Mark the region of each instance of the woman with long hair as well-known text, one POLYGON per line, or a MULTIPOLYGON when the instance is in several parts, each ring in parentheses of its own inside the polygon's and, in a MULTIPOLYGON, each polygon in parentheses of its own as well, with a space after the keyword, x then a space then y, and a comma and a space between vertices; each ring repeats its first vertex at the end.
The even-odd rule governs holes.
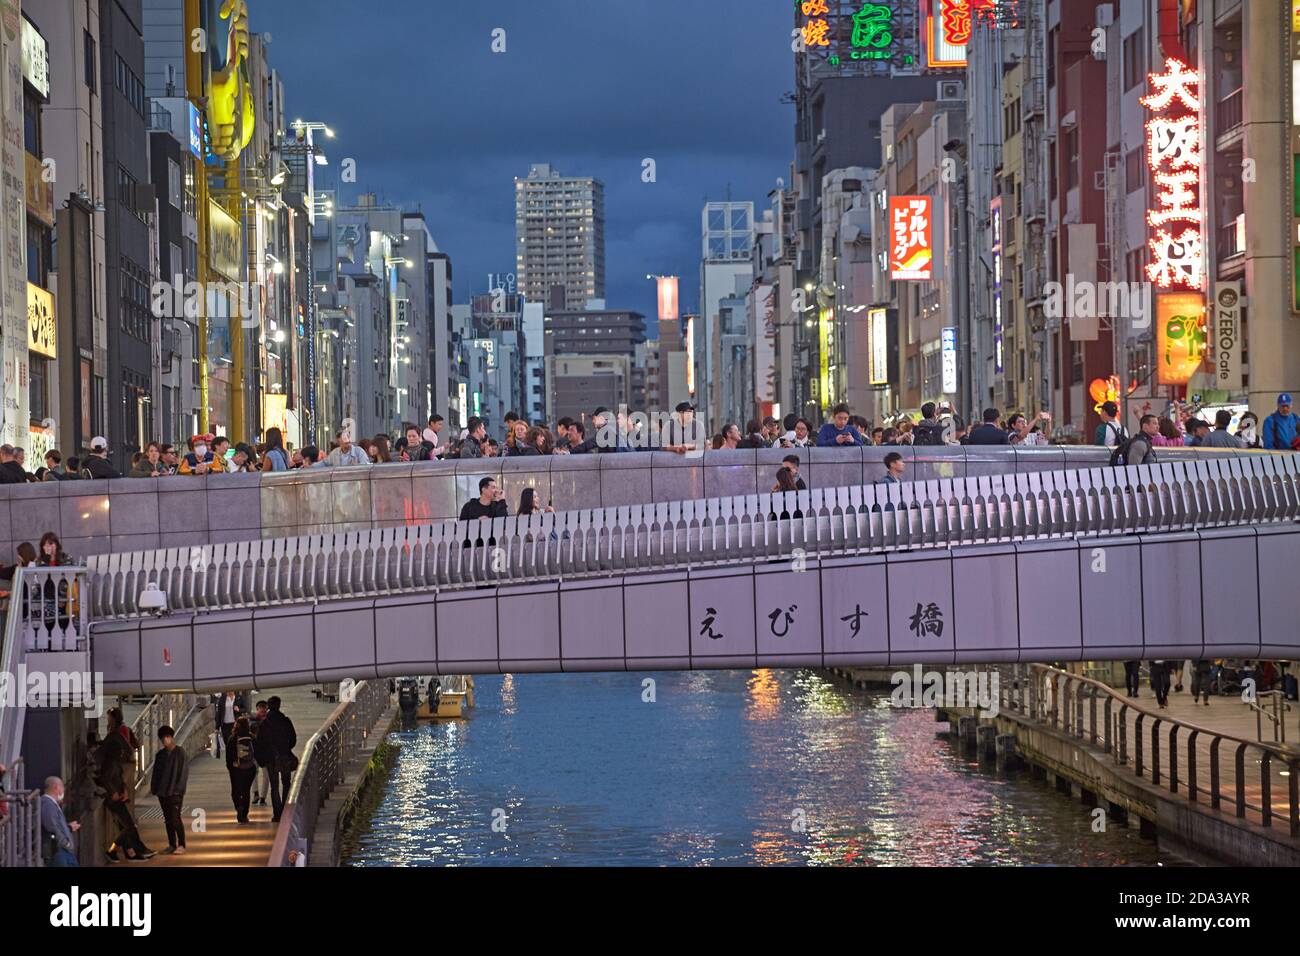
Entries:
POLYGON ((550 431, 542 426, 535 426, 527 430, 526 440, 527 446, 535 449, 537 454, 550 456, 554 449, 554 443, 550 431))
POLYGON ((261 458, 261 470, 267 472, 288 471, 291 467, 290 457, 285 448, 281 431, 278 427, 271 427, 266 430, 265 439, 265 452, 261 458))
POLYGON ((506 436, 504 445, 501 450, 502 457, 507 457, 525 454, 533 454, 533 452, 525 450, 530 446, 529 439, 530 429, 527 422, 522 419, 517 419, 511 425, 506 436))
POLYGON ((1167 416, 1159 418, 1159 432, 1152 437, 1152 444, 1157 447, 1182 447, 1185 443, 1184 427, 1181 422, 1176 422, 1167 416))
POLYGON ((544 508, 541 504, 535 488, 529 487, 522 491, 517 514, 523 516, 539 513, 551 513, 555 510, 548 504, 544 508))
POLYGON ((72 564, 72 560, 64 551, 57 535, 53 531, 44 533, 39 542, 37 559, 36 563, 41 566, 64 566, 72 564))
POLYGON ((373 448, 371 456, 374 463, 390 463, 394 460, 392 450, 390 438, 387 434, 380 434, 375 436, 371 443, 373 448))

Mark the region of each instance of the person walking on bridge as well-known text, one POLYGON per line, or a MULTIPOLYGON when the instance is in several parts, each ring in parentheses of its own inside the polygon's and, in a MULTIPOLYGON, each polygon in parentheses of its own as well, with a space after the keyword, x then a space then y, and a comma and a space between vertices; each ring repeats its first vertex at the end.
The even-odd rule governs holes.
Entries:
POLYGON ((290 718, 281 712, 282 701, 278 695, 268 698, 268 713, 259 730, 259 737, 266 734, 268 748, 273 760, 269 767, 273 817, 273 823, 280 820, 285 800, 288 796, 293 773, 298 769, 298 758, 292 753, 297 741, 295 728, 290 718))
POLYGON ((1167 709, 1168 696, 1170 685, 1170 672, 1171 662, 1166 660, 1152 660, 1149 665, 1150 681, 1160 709, 1167 709))
POLYGON ((257 770, 257 766, 254 751, 254 742, 248 718, 242 715, 236 722, 227 741, 226 756, 226 764, 230 778, 232 800, 239 825, 251 823, 249 818, 250 804, 250 792, 257 770))

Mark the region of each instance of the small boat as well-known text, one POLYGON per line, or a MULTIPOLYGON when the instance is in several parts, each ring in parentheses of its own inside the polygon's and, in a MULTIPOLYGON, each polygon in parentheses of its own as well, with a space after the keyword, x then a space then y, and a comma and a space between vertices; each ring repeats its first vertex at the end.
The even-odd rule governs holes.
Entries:
MULTIPOLYGON (((446 676, 432 676, 426 679, 409 678, 415 683, 413 695, 417 703, 411 710, 410 715, 419 720, 444 719, 459 719, 466 716, 466 711, 474 706, 473 679, 471 675, 450 675, 446 676), (419 698, 419 689, 422 684, 426 691, 422 702, 419 698)), ((407 705, 403 696, 403 710, 405 714, 407 705)))

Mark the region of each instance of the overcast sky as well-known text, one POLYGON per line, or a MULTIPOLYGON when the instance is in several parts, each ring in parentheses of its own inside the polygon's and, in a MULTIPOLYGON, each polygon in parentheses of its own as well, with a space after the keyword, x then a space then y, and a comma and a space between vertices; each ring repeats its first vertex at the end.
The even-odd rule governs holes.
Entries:
POLYGON ((331 0, 256 0, 250 4, 253 30, 271 35, 270 59, 285 81, 288 118, 326 122, 337 130, 329 148, 331 177, 344 157, 356 159, 358 184, 342 187, 345 202, 361 191, 375 191, 381 200, 422 208, 438 246, 453 259, 456 302, 486 289, 488 272, 514 272, 513 177, 525 175, 531 162, 549 162, 565 175, 594 176, 606 185, 606 299, 610 308, 635 308, 654 323, 654 289, 646 273, 682 275, 682 308, 694 309, 698 302, 701 205, 707 199, 752 200, 761 211, 777 177, 787 177, 792 150, 793 109, 779 100, 793 84, 788 0, 331 0), (657 183, 641 182, 642 160, 656 160, 657 183), (492 53, 492 30, 505 29, 506 53, 492 53))

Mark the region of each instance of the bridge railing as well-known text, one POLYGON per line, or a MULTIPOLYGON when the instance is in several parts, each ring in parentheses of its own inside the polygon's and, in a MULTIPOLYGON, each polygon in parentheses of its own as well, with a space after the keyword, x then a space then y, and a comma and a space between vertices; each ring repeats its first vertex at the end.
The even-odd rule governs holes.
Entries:
POLYGON ((1000 667, 1000 707, 1084 741, 1110 755, 1116 764, 1129 767, 1137 777, 1168 788, 1170 794, 1181 794, 1191 803, 1205 802, 1216 811, 1226 803, 1238 819, 1250 819, 1266 828, 1285 827, 1292 838, 1300 838, 1300 749, 1282 744, 1245 739, 1148 708, 1101 682, 1042 664, 1019 664, 1000 667))
POLYGON ((389 705, 390 697, 386 681, 365 681, 353 685, 350 698, 339 705, 324 724, 308 741, 286 798, 280 822, 267 866, 278 867, 304 865, 312 850, 312 842, 321 809, 333 790, 343 779, 350 764, 359 753, 375 722, 389 705))
POLYGON ((833 556, 1007 542, 1184 531, 1247 524, 1290 523, 1300 518, 1300 466, 1293 455, 1265 455, 1165 463, 1149 466, 983 476, 907 483, 866 485, 629 506, 106 555, 90 558, 93 615, 97 620, 139 616, 138 595, 151 583, 165 593, 170 611, 214 610, 677 569, 786 558, 796 552, 833 556))
POLYGON ((5 773, 0 774, 0 867, 42 867, 40 809, 41 790, 27 788, 24 780, 25 770, 23 759, 20 757, 6 765, 5 773))

